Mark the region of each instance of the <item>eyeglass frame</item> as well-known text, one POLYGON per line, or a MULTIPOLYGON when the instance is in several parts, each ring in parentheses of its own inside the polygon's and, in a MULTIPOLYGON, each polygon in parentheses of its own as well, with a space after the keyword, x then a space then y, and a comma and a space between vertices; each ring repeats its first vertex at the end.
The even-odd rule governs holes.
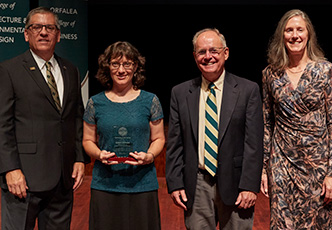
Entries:
POLYGON ((135 66, 135 62, 125 62, 121 63, 117 62, 110 62, 110 68, 114 70, 118 70, 120 68, 121 64, 125 70, 133 70, 134 64, 135 66), (130 64, 130 66, 126 67, 125 68, 125 64, 130 64), (118 64, 118 67, 115 67, 114 64, 118 64))
POLYGON ((199 57, 205 56, 207 51, 213 56, 215 56, 219 55, 222 51, 226 49, 228 47, 212 47, 208 49, 203 49, 196 52, 197 51, 194 51, 196 56, 199 57), (216 51, 219 50, 221 51, 216 51))
POLYGON ((57 25, 55 24, 44 24, 32 23, 34 24, 30 24, 29 27, 28 25, 26 29, 31 31, 31 32, 35 34, 40 33, 43 29, 45 26, 45 30, 49 33, 55 34, 59 29, 57 25), (31 27, 33 26, 41 26, 40 30, 39 31, 33 30, 31 27), (48 29, 49 26, 54 26, 55 28, 55 30, 53 31, 49 31, 49 27, 48 29))

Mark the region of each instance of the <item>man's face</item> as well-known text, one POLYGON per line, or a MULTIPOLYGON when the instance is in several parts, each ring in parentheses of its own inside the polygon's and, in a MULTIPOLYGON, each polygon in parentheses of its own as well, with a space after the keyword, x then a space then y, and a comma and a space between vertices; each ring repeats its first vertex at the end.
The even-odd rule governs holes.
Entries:
POLYGON ((212 82, 219 78, 222 73, 223 73, 224 69, 225 62, 228 58, 229 54, 229 50, 227 47, 223 47, 222 43, 220 39, 217 34, 213 31, 208 31, 203 33, 199 36, 197 40, 195 49, 194 56, 196 63, 202 74, 208 81, 212 82))
MULTIPOLYGON (((32 26, 28 29, 25 29, 24 33, 25 41, 29 43, 29 46, 32 51, 46 61, 50 59, 54 52, 55 46, 60 40, 60 31, 57 29, 52 32, 48 31, 45 26, 41 28, 40 32, 33 31, 32 26)), ((55 25, 55 20, 54 16, 50 13, 37 13, 31 17, 29 25, 33 25, 37 24, 42 25, 55 25)))

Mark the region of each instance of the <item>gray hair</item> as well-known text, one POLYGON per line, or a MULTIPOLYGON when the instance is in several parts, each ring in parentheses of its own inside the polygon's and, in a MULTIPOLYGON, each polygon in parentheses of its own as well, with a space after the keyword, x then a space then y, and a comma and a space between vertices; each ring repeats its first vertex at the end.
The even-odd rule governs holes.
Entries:
POLYGON ((208 31, 212 31, 216 33, 220 39, 222 43, 223 47, 227 47, 225 37, 220 33, 218 29, 214 28, 206 28, 204 29, 203 29, 197 32, 194 36, 192 41, 193 45, 193 49, 195 52, 196 47, 196 43, 199 36, 203 33, 208 31))
POLYGON ((60 29, 60 25, 58 16, 52 11, 48 8, 46 7, 39 7, 32 9, 28 14, 26 18, 25 29, 30 25, 30 21, 32 16, 39 13, 42 14, 52 14, 54 16, 55 20, 55 25, 56 25, 58 29, 60 29))

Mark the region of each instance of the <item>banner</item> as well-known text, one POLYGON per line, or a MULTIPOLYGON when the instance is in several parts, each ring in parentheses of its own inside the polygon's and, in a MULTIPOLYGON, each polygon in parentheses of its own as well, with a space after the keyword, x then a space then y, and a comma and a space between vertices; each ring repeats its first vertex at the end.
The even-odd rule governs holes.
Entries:
POLYGON ((58 15, 61 28, 61 36, 60 43, 58 43, 55 50, 56 54, 71 61, 75 65, 78 67, 81 75, 81 82, 83 101, 85 106, 89 96, 88 91, 88 38, 87 5, 87 1, 83 0, 70 0, 72 1, 64 0, 39 0, 39 5, 47 7, 52 11, 58 15))
POLYGON ((28 49, 28 45, 24 39, 24 34, 25 18, 28 13, 29 9, 29 0, 0 0, 0 62, 14 57, 24 52, 28 49))

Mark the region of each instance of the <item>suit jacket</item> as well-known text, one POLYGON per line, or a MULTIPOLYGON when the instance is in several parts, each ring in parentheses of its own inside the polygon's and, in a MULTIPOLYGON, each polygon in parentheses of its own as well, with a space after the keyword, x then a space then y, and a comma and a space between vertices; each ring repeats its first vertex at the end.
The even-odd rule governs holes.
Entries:
POLYGON ((49 88, 30 51, 26 51, 25 53, 0 64, 0 165, 1 187, 6 189, 5 173, 15 169, 21 169, 26 178, 27 185, 32 192, 46 191, 54 188, 62 177, 66 188, 73 187, 73 180, 71 177, 74 162, 83 162, 87 159, 83 151, 82 144, 82 118, 84 109, 81 96, 80 80, 78 69, 66 60, 55 55, 60 67, 63 78, 64 86, 64 96, 62 110, 59 112, 51 95, 49 88))
MULTIPOLYGON (((217 182, 221 198, 226 205, 234 205, 239 192, 244 191, 248 191, 259 192, 263 158, 263 129, 262 104, 260 95, 259 86, 255 83, 227 72, 225 76, 222 103, 219 114, 220 114, 218 146, 218 157, 217 182)), ((181 189, 185 189, 188 200, 187 207, 191 208, 194 200, 198 168, 198 137, 199 103, 201 84, 201 77, 176 85, 172 90, 170 106, 170 113, 167 144, 166 161, 166 178, 169 193, 181 189)))

